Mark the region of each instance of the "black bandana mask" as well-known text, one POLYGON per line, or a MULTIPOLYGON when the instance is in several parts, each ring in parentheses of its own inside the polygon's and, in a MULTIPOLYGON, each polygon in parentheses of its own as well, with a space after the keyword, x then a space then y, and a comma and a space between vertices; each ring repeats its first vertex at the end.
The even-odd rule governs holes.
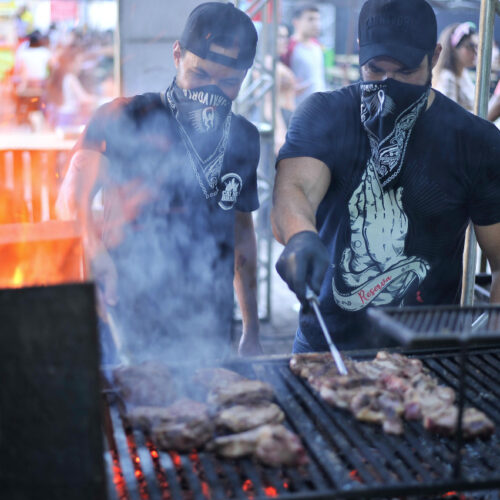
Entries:
POLYGON ((181 89, 174 81, 171 87, 172 96, 178 111, 178 118, 183 125, 190 134, 202 135, 220 132, 224 122, 231 110, 232 102, 216 85, 209 85, 192 89, 181 89))
POLYGON ((369 161, 373 163, 374 169, 377 173, 382 187, 390 186, 397 177, 401 170, 412 131, 417 120, 426 107, 431 86, 420 86, 399 82, 393 79, 388 79, 383 81, 369 82, 360 83, 361 95, 361 121, 368 135, 370 144, 371 154, 369 161))

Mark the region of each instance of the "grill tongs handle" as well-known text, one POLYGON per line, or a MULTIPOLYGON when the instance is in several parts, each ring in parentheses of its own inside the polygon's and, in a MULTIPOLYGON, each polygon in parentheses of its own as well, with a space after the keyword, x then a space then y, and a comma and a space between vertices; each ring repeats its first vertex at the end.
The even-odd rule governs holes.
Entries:
POLYGON ((348 374, 347 370, 340 353, 333 342, 323 317, 319 308, 319 301, 318 297, 312 289, 306 284, 306 298, 313 309, 315 313, 319 323, 324 336, 326 340, 333 358, 338 370, 341 375, 346 375, 348 374))

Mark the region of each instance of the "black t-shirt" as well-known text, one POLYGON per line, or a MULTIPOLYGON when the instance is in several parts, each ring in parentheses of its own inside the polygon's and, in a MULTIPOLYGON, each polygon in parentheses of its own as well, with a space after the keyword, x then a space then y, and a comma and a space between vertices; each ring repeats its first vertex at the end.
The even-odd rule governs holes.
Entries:
POLYGON ((228 141, 217 185, 217 193, 207 199, 198 179, 199 174, 190 162, 175 119, 169 107, 164 105, 159 94, 150 93, 127 99, 118 99, 100 108, 87 126, 79 147, 101 151, 109 161, 109 169, 102 180, 105 221, 104 226, 110 228, 109 234, 105 231, 103 238, 117 267, 119 303, 117 308, 118 320, 126 332, 129 350, 133 350, 136 359, 167 356, 175 360, 189 351, 190 358, 222 354, 228 345, 233 308, 234 246, 235 210, 249 212, 258 208, 256 171, 259 155, 259 139, 257 129, 241 116, 232 115, 228 141), (117 192, 122 196, 134 198, 138 188, 145 186, 155 195, 136 214, 124 215, 130 219, 118 232, 113 226, 112 201, 117 192))
MULTIPOLYGON (((374 173, 367 166, 370 153, 368 138, 360 119, 360 86, 356 84, 337 91, 313 94, 294 114, 287 137, 278 159, 304 156, 319 159, 327 165, 331 173, 331 184, 317 211, 317 225, 320 236, 331 254, 332 264, 326 275, 320 295, 321 309, 340 346, 344 348, 363 347, 366 339, 360 342, 365 308, 370 305, 429 305, 458 303, 460 293, 464 236, 469 218, 477 225, 488 225, 500 222, 500 133, 494 125, 471 114, 438 92, 432 104, 417 121, 408 144, 404 165, 394 186, 382 191, 374 173)), ((314 349, 323 350, 327 348, 314 315, 300 313, 300 329, 314 349)))

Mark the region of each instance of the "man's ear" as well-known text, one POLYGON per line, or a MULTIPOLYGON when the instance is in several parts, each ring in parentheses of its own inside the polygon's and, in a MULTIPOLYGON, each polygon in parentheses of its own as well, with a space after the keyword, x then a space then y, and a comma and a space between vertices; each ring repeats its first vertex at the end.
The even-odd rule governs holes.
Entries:
POLYGON ((182 52, 179 40, 176 40, 173 45, 173 55, 175 67, 178 68, 179 66, 180 61, 182 57, 182 52))
POLYGON ((433 56, 432 55, 431 67, 434 68, 439 58, 440 54, 442 50, 442 45, 439 43, 438 43, 435 48, 433 56))

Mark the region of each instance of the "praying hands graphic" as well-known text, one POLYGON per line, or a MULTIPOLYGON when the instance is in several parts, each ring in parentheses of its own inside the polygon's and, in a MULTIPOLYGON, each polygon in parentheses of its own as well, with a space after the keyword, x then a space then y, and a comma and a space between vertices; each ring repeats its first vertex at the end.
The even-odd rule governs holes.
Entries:
MULTIPOLYGON (((402 200, 403 188, 383 190, 374 168, 373 163, 369 161, 358 188, 354 192, 349 203, 351 234, 351 244, 344 250, 340 264, 341 275, 346 285, 354 289, 353 300, 358 300, 360 308, 366 306, 368 302, 374 305, 388 304, 402 299, 412 282, 417 278, 421 283, 430 267, 424 260, 417 257, 407 257, 404 253, 405 240, 408 229, 408 219, 403 210, 402 200)), ((340 294, 333 283, 334 297, 344 297, 338 303, 345 302, 346 294, 340 294)))

